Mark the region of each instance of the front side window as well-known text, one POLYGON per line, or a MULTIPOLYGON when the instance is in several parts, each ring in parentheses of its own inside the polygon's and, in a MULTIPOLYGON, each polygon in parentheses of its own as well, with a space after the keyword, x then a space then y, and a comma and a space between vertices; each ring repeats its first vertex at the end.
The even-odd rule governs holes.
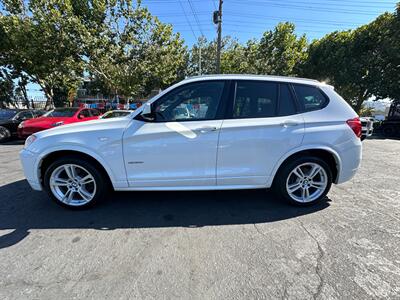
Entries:
POLYGON ((278 93, 278 84, 273 82, 253 81, 237 81, 233 112, 233 118, 256 118, 271 117, 275 116, 276 112, 278 93))
POLYGON ((177 88, 155 102, 153 109, 155 113, 155 119, 162 122, 173 121, 209 120, 216 118, 218 109, 224 89, 224 81, 207 81, 193 83, 177 88))
POLYGON ((82 110, 79 114, 79 118, 87 118, 91 116, 89 110, 86 109, 82 110))
POLYGON ((326 96, 321 92, 319 88, 313 86, 294 84, 293 86, 300 104, 304 107, 304 111, 306 112, 321 109, 326 106, 326 105, 328 101, 326 96))

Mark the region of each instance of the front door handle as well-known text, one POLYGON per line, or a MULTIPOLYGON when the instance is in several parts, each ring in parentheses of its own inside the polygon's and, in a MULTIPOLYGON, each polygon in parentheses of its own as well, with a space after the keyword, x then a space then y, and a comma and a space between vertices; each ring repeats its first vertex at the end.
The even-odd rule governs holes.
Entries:
POLYGON ((298 121, 292 120, 287 120, 283 122, 282 121, 281 126, 286 127, 296 126, 300 124, 298 121))
POLYGON ((212 131, 217 131, 218 129, 217 127, 213 126, 205 126, 203 127, 198 128, 195 130, 202 132, 200 133, 204 133, 212 131))

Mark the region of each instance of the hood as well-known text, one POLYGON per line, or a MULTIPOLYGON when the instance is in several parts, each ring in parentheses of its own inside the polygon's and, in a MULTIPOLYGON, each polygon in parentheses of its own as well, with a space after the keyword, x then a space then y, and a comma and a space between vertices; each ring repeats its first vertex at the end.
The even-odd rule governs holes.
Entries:
POLYGON ((125 118, 121 118, 99 119, 69 124, 56 127, 43 131, 34 134, 39 138, 42 137, 57 135, 69 134, 72 133, 76 134, 82 132, 101 131, 105 131, 109 129, 115 129, 120 128, 125 129, 127 125, 131 122, 131 118, 127 117, 125 118))
POLYGON ((70 117, 41 117, 37 118, 34 118, 24 121, 24 126, 31 126, 29 125, 35 126, 46 125, 50 125, 54 123, 70 119, 70 117))

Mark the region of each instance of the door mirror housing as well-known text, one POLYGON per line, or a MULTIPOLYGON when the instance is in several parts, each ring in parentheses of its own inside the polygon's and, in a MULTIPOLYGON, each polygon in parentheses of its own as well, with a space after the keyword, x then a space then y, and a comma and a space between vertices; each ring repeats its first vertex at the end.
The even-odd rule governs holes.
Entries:
POLYGON ((151 115, 152 113, 151 104, 149 103, 145 103, 143 108, 142 115, 151 115))
POLYGON ((144 121, 154 121, 155 119, 153 112, 152 113, 152 108, 150 103, 145 103, 142 111, 140 115, 138 116, 144 121))

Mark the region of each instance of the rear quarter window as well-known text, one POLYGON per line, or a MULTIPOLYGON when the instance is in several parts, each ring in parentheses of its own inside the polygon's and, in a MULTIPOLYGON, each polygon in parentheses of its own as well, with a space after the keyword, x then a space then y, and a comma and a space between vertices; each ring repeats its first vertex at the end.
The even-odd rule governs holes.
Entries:
POLYGON ((317 87, 313 86, 303 85, 297 84, 293 84, 293 87, 300 105, 305 112, 313 111, 322 109, 322 108, 326 107, 329 101, 328 97, 317 87))

